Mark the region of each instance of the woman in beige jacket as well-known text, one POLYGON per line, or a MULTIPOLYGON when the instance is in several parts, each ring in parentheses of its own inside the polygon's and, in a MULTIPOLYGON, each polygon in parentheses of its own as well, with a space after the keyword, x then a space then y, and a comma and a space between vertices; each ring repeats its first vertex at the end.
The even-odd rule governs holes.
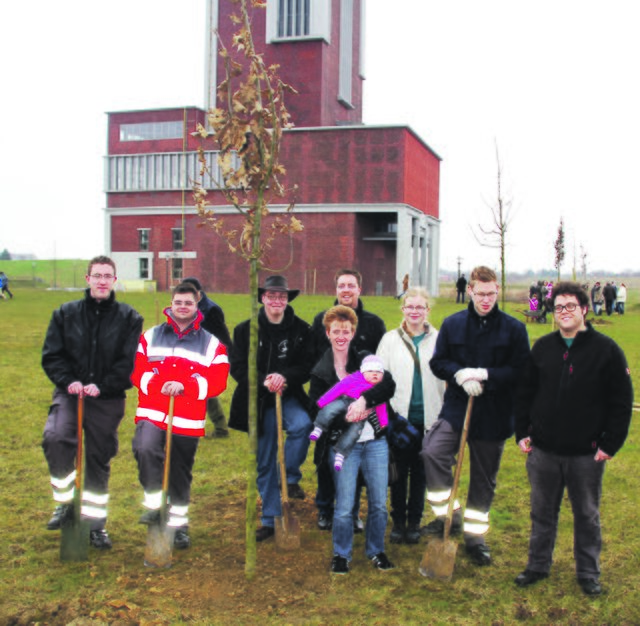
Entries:
MULTIPOLYGON (((433 376, 429 364, 436 344, 437 330, 427 322, 429 310, 428 295, 425 289, 411 286, 404 295, 402 301, 403 320, 400 327, 386 333, 380 342, 377 353, 396 382, 396 391, 391 403, 393 410, 409 420, 423 435, 437 419, 443 400, 445 383, 433 376)), ((416 446, 413 450, 405 451, 395 459, 399 477, 391 486, 391 498, 393 527, 390 537, 392 543, 418 544, 420 537, 420 523, 424 509, 426 486, 423 462, 420 457, 420 447, 416 446)))

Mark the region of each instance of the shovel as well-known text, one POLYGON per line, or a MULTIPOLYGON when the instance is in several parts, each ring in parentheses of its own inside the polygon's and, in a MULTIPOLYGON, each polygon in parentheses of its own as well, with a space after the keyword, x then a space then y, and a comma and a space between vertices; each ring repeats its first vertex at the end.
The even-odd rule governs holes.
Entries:
POLYGON ((450 581, 454 570, 458 542, 449 538, 452 523, 455 499, 456 499, 469 427, 469 422, 473 404, 473 395, 468 400, 454 476, 453 484, 448 507, 447 515, 445 519, 443 537, 431 539, 428 545, 419 567, 420 574, 426 577, 450 581))
POLYGON ((83 457, 83 435, 84 395, 79 393, 77 401, 77 437, 76 470, 74 493, 71 515, 61 523, 60 561, 87 561, 88 553, 90 530, 90 521, 81 518, 83 457))
POLYGON ((170 469, 172 431, 175 397, 170 395, 167 423, 164 466, 160 513, 160 519, 158 524, 153 524, 148 527, 147 540, 144 557, 144 564, 148 567, 167 568, 171 567, 172 559, 172 551, 175 529, 167 526, 168 516, 168 492, 170 469))
POLYGON ((284 451, 283 418, 282 413, 282 401, 280 393, 276 393, 276 413, 278 445, 278 459, 280 470, 281 500, 282 516, 275 516, 275 538, 276 546, 282 550, 290 550, 300 548, 300 529, 299 520, 292 514, 288 497, 288 490, 286 478, 286 469, 284 451))

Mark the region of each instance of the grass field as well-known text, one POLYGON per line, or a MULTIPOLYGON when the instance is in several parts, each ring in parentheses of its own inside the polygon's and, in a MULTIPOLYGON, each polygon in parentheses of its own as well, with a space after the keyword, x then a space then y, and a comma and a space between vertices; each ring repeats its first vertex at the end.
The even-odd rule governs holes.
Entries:
MULTIPOLYGON (((279 554, 272 541, 258 546, 258 575, 251 584, 244 580, 244 521, 246 436, 234 431, 228 439, 202 440, 195 463, 191 512, 192 549, 175 554, 171 570, 155 571, 143 567, 145 531, 138 523, 142 494, 131 449, 135 395, 131 393, 120 433, 120 451, 113 463, 109 526, 115 548, 106 554, 91 550, 88 562, 75 564, 59 562, 59 533, 44 530, 53 507, 47 469, 40 445, 52 387, 40 368, 40 350, 52 309, 77 295, 13 285, 15 299, 1 302, 0 375, 3 435, 0 439, 0 469, 2 537, 0 541, 0 624, 420 624, 640 624, 640 527, 637 522, 640 492, 638 426, 635 419, 626 445, 606 469, 602 513, 604 544, 602 559, 604 596, 586 600, 575 583, 572 550, 572 519, 568 502, 564 503, 554 567, 550 579, 524 592, 513 585, 513 578, 525 566, 529 527, 528 488, 523 459, 514 442, 507 443, 491 517, 492 529, 488 538, 495 563, 482 570, 470 564, 459 549, 454 577, 450 584, 425 579, 416 571, 425 546, 388 545, 388 554, 398 567, 389 573, 376 572, 365 561, 362 536, 355 539, 353 568, 349 576, 333 579, 329 573, 331 536, 316 529, 313 503, 314 475, 310 458, 303 468, 307 500, 294 503, 303 531, 301 552, 279 554)), ((640 308, 636 290, 630 293, 626 316, 605 318, 597 329, 613 337, 626 351, 637 390, 640 352, 640 308)), ((145 316, 145 328, 155 324, 169 299, 166 294, 119 294, 145 316)), ((248 296, 212 295, 225 309, 230 328, 248 316, 248 296)), ((367 308, 382 316, 390 329, 400 322, 399 302, 391 298, 364 298, 367 308)), ((332 298, 300 296, 294 303, 297 314, 308 320, 331 303, 332 298)), ((443 297, 433 303, 432 320, 435 325, 460 307, 443 297)), ((550 330, 550 325, 527 324, 532 341, 550 330)), ((520 318, 524 304, 508 303, 507 310, 520 318)), ((222 402, 228 408, 233 381, 222 402)))

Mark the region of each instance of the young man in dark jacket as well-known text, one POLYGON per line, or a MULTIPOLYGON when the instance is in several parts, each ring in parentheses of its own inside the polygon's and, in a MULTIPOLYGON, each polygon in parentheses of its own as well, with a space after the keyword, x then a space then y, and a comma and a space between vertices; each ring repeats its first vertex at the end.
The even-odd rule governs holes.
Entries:
POLYGON ((574 517, 574 550, 578 583, 586 595, 601 594, 599 557, 602 544, 599 509, 605 465, 621 448, 627 436, 632 412, 633 390, 625 355, 612 339, 596 331, 585 320, 588 309, 588 296, 578 283, 562 282, 556 285, 552 296, 554 315, 559 330, 536 340, 519 386, 516 407, 516 439, 520 448, 527 456, 527 470, 531 487, 531 532, 527 568, 514 580, 518 586, 525 587, 549 576, 561 504, 566 486, 574 517))
POLYGON ((116 266, 109 257, 99 256, 90 261, 86 278, 88 286, 84 299, 64 304, 54 312, 48 328, 42 353, 42 366, 55 387, 53 398, 44 431, 42 446, 49 468, 56 508, 47 525, 48 530, 58 530, 62 523, 72 517, 77 436, 77 396, 84 395, 85 417, 83 426, 85 446, 85 476, 82 497, 82 515, 91 521, 90 542, 98 549, 110 549, 112 544, 106 530, 110 462, 119 449, 117 431, 125 409, 125 390, 131 387, 130 376, 133 368, 138 339, 142 331, 143 318, 130 306, 116 301, 113 286, 116 280, 116 266))
MULTIPOLYGON (((310 441, 308 437, 313 427, 308 412, 308 397, 302 386, 309 380, 312 363, 312 344, 309 324, 297 317, 289 303, 299 294, 299 290, 289 290, 284 276, 275 275, 267 277, 263 287, 258 290, 263 306, 259 313, 257 368, 258 372, 258 472, 257 483, 262 502, 261 526, 256 532, 256 541, 262 541, 274 535, 274 517, 282 515, 281 508, 277 459, 277 434, 275 408, 275 393, 282 394, 283 425, 287 435, 285 444, 286 476, 289 497, 302 499, 306 496, 299 484, 302 475, 300 469, 306 458, 310 441)), ((249 364, 249 339, 250 321, 248 320, 235 327, 229 371, 238 384, 232 398, 229 424, 230 428, 248 432, 249 364)))
MULTIPOLYGON (((475 398, 470 421, 468 440, 470 455, 470 482, 464 516, 464 535, 466 551, 476 565, 490 565, 491 559, 485 536, 489 529, 489 512, 494 497, 497 477, 505 442, 514 432, 513 402, 516 379, 529 354, 529 341, 524 324, 498 309, 498 285, 495 271, 481 265, 472 271, 468 291, 471 301, 467 309, 446 318, 441 327, 430 366, 435 376, 447 382, 443 406, 438 419, 424 438, 422 454, 427 482, 427 498, 437 518, 423 529, 428 534, 442 534, 453 481, 452 470, 457 452, 469 397, 475 398)), ((453 532, 459 532, 462 524, 460 504, 455 501, 453 532)))

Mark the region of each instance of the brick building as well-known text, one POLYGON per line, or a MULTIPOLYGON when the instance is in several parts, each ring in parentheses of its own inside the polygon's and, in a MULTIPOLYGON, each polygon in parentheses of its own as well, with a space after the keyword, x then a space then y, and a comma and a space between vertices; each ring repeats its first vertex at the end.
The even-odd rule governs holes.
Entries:
MULTIPOLYGON (((286 185, 298 184, 295 213, 305 228, 293 238, 293 264, 285 272, 291 284, 308 292, 333 293, 333 274, 338 267, 356 267, 364 276, 363 294, 396 295, 404 275, 408 273, 412 283, 426 286, 433 295, 437 294, 439 265, 439 156, 407 126, 368 126, 362 124, 362 20, 364 0, 268 0, 267 10, 253 13, 253 33, 257 49, 263 50, 267 64, 280 63, 280 77, 299 91, 286 102, 296 127, 284 134, 280 158, 287 170, 286 185)), ((207 65, 208 99, 203 109, 195 107, 113 112, 108 114, 108 153, 105 170, 107 246, 123 280, 146 279, 156 281, 159 289, 165 289, 187 275, 198 275, 208 290, 218 292, 245 292, 248 288, 247 263, 227 251, 226 242, 206 228, 201 228, 193 205, 190 180, 198 178, 197 140, 190 135, 198 122, 205 124, 206 110, 214 104, 215 87, 224 77, 217 63, 215 30, 225 42, 230 40, 234 28, 227 16, 231 10, 228 0, 209 0, 207 65)), ((229 228, 242 221, 218 191, 211 191, 208 199, 229 228)), ((280 269, 289 257, 288 240, 269 257, 269 267, 280 269)), ((271 206, 272 213, 285 210, 284 206, 271 206)), ((216 163, 216 152, 210 152, 211 164, 216 163)))

